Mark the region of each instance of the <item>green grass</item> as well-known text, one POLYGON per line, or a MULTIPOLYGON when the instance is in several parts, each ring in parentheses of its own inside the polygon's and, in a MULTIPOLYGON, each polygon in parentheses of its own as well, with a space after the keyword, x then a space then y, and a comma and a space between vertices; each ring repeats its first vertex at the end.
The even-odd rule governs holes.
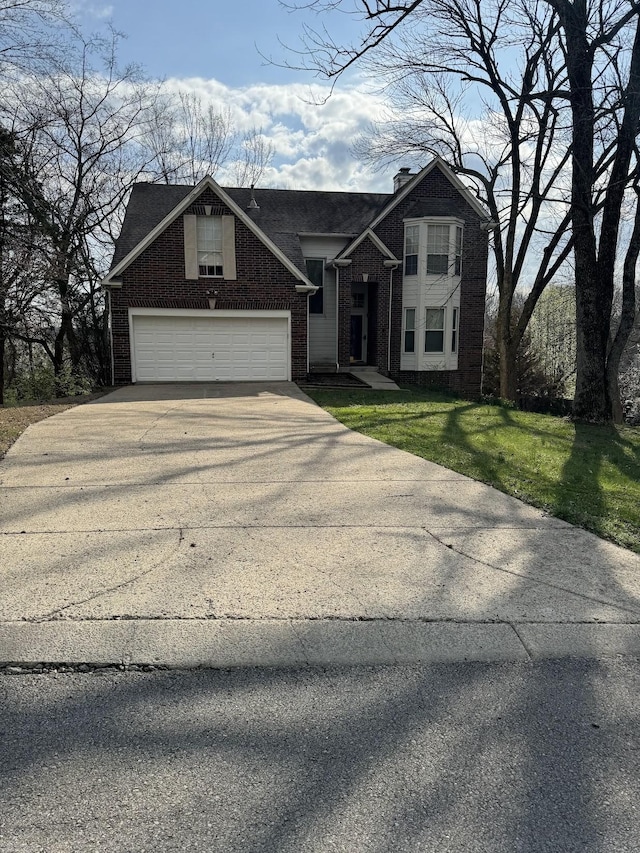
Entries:
POLYGON ((640 428, 575 424, 566 419, 466 401, 431 392, 404 390, 399 392, 347 391, 314 391, 306 392, 348 427, 483 482, 634 551, 640 553, 640 428))

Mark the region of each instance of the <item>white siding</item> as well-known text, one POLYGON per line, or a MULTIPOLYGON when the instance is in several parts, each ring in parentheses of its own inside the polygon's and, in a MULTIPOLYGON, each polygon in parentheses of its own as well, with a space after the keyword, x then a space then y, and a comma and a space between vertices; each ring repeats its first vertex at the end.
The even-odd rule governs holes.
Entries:
MULTIPOLYGON (((311 364, 318 363, 337 363, 337 320, 336 271, 332 269, 325 269, 324 282, 323 314, 309 314, 309 359, 311 364)), ((349 242, 347 238, 334 237, 301 237, 300 242, 304 258, 321 258, 328 262, 335 258, 339 253, 349 242)))
MULTIPOLYGON (((454 228, 458 224, 456 220, 424 219, 426 220, 412 220, 410 224, 420 224, 418 275, 403 276, 403 318, 405 307, 416 308, 415 337, 415 352, 406 354, 401 350, 401 369, 425 371, 432 370, 455 370, 458 366, 458 353, 451 353, 451 339, 453 315, 453 308, 460 308, 460 277, 452 275, 426 275, 426 248, 427 224, 448 224, 452 229, 451 234, 455 234, 454 228), (424 353, 426 308, 439 308, 445 308, 444 353, 424 353)), ((458 330, 465 319, 459 313, 458 330)), ((401 347, 405 346, 402 339, 401 347)))

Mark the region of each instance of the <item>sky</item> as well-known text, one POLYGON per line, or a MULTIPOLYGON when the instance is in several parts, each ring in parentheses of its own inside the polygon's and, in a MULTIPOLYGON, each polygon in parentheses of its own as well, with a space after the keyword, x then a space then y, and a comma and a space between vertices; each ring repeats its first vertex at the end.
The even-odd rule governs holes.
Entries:
MULTIPOLYGON (((353 141, 385 110, 384 100, 356 73, 341 81, 325 105, 312 104, 311 86, 316 94, 329 93, 327 82, 315 79, 309 72, 299 72, 279 66, 288 55, 282 44, 296 46, 304 22, 321 27, 325 21, 309 13, 290 13, 275 0, 136 0, 75 0, 74 5, 85 29, 98 30, 108 22, 126 36, 120 47, 121 63, 140 63, 150 77, 164 79, 171 90, 192 92, 222 108, 228 106, 240 131, 258 126, 276 150, 272 168, 262 181, 264 185, 303 189, 391 191, 394 167, 379 173, 359 162, 352 153, 353 141)), ((329 26, 339 25, 341 37, 357 36, 358 24, 344 14, 335 14, 329 26)))

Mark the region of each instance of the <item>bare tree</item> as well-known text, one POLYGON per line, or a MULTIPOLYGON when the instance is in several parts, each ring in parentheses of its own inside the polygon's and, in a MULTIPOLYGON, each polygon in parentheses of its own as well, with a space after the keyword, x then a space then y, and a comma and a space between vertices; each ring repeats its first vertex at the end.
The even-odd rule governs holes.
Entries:
POLYGON ((496 224, 493 241, 499 302, 496 325, 500 370, 500 395, 507 399, 516 399, 516 355, 539 297, 570 255, 568 184, 562 185, 569 156, 566 128, 567 116, 554 104, 554 94, 563 81, 563 64, 556 41, 557 21, 550 10, 531 8, 531 4, 459 0, 435 0, 412 12, 412 30, 379 45, 374 57, 365 57, 364 64, 372 76, 383 82, 396 114, 364 135, 355 149, 372 164, 408 155, 418 161, 426 154, 443 156, 459 174, 468 176, 496 224), (484 104, 480 119, 467 115, 470 92, 484 104), (525 285, 528 292, 514 311, 514 297, 525 285), (512 34, 507 45, 500 37, 505 31, 512 34), (514 64, 521 70, 514 75, 514 64))
MULTIPOLYGON (((614 414, 616 361, 629 328, 630 299, 625 304, 622 320, 614 338, 610 340, 614 269, 620 255, 619 230, 623 207, 637 167, 634 146, 640 115, 638 0, 482 0, 361 0, 349 5, 341 0, 309 0, 285 5, 327 13, 338 10, 358 13, 365 27, 360 42, 346 45, 335 40, 326 28, 303 27, 301 46, 292 65, 322 74, 334 81, 357 62, 381 70, 391 61, 395 85, 406 85, 417 72, 427 93, 423 122, 435 121, 435 128, 423 133, 420 143, 426 150, 446 149, 456 169, 473 177, 493 215, 501 220, 502 228, 495 245, 498 275, 501 280, 500 340, 503 394, 513 396, 507 368, 541 292, 571 251, 575 259, 578 341, 575 417, 588 420, 607 420, 614 414), (458 101, 441 81, 453 78, 459 83, 457 96, 484 90, 485 119, 493 130, 497 129, 506 143, 493 159, 469 155, 469 143, 460 136, 458 101), (542 254, 521 319, 510 334, 512 293, 535 247, 534 235, 542 254), (498 176, 496 165, 509 172, 507 205, 497 204, 498 176), (551 223, 541 212, 546 201, 557 201, 558 211, 551 223), (396 64, 392 63, 399 44, 404 50, 396 64), (507 60, 506 73, 499 62, 500 54, 507 60), (547 242, 539 245, 546 229, 547 242), (402 69, 408 54, 412 61, 402 69)), ((629 275, 636 275, 633 248, 628 258, 629 275)))
POLYGON ((76 334, 75 318, 96 295, 95 284, 100 269, 105 272, 112 233, 130 186, 147 165, 142 144, 158 90, 144 81, 135 67, 119 70, 116 59, 117 35, 104 39, 81 40, 68 48, 66 59, 59 59, 47 74, 20 75, 5 94, 4 113, 21 142, 23 183, 20 197, 42 236, 47 264, 45 274, 51 320, 57 317, 53 348, 44 347, 51 358, 56 375, 61 373, 67 353, 74 368, 83 360, 83 348, 76 334), (55 298, 55 311, 50 302, 55 298))
POLYGON ((149 178, 155 182, 196 184, 206 175, 215 176, 223 166, 233 174, 237 186, 247 186, 258 183, 274 157, 274 147, 265 137, 261 128, 252 128, 242 133, 238 131, 228 106, 217 110, 213 103, 203 104, 202 99, 193 93, 180 92, 177 96, 165 91, 159 100, 146 142, 150 152, 149 178))
POLYGON ((237 186, 252 186, 258 183, 272 162, 275 152, 273 144, 267 140, 261 128, 254 127, 244 133, 239 147, 238 158, 235 162, 234 167, 235 181, 237 186))
POLYGON ((571 207, 576 275, 577 339, 577 375, 574 413, 577 418, 593 421, 605 421, 614 416, 621 417, 617 375, 621 355, 632 327, 635 308, 635 274, 640 236, 640 212, 636 211, 636 224, 625 258, 623 311, 615 337, 610 340, 616 262, 619 256, 619 231, 626 191, 637 168, 636 141, 640 119, 640 4, 634 1, 606 0, 596 5, 583 0, 547 0, 558 16, 562 27, 561 38, 568 76, 568 97, 572 113, 572 170, 571 207), (598 149, 603 143, 609 154, 609 169, 601 182, 595 166, 598 149), (615 136, 606 136, 612 122, 603 126, 603 114, 614 119, 615 136), (603 197, 601 211, 595 200, 598 193, 603 197))
POLYGON ((61 46, 72 25, 68 17, 68 8, 65 0, 0 0, 0 70, 6 72, 7 68, 25 71, 46 67, 46 62, 61 46))
POLYGON ((181 92, 176 96, 165 92, 159 100, 146 142, 150 151, 149 177, 157 182, 197 184, 205 175, 214 176, 222 164, 227 161, 237 141, 237 133, 234 128, 229 107, 216 111, 212 104, 203 105, 201 98, 192 93, 181 92))

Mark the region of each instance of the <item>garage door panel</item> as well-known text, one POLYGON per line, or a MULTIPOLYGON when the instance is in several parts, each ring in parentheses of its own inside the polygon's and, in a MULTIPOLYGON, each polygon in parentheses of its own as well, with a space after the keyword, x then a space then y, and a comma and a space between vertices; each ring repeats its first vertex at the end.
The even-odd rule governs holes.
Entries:
POLYGON ((259 381, 288 379, 289 361, 288 321, 286 317, 237 316, 233 317, 195 317, 180 315, 135 315, 133 317, 133 341, 136 381, 259 381))

